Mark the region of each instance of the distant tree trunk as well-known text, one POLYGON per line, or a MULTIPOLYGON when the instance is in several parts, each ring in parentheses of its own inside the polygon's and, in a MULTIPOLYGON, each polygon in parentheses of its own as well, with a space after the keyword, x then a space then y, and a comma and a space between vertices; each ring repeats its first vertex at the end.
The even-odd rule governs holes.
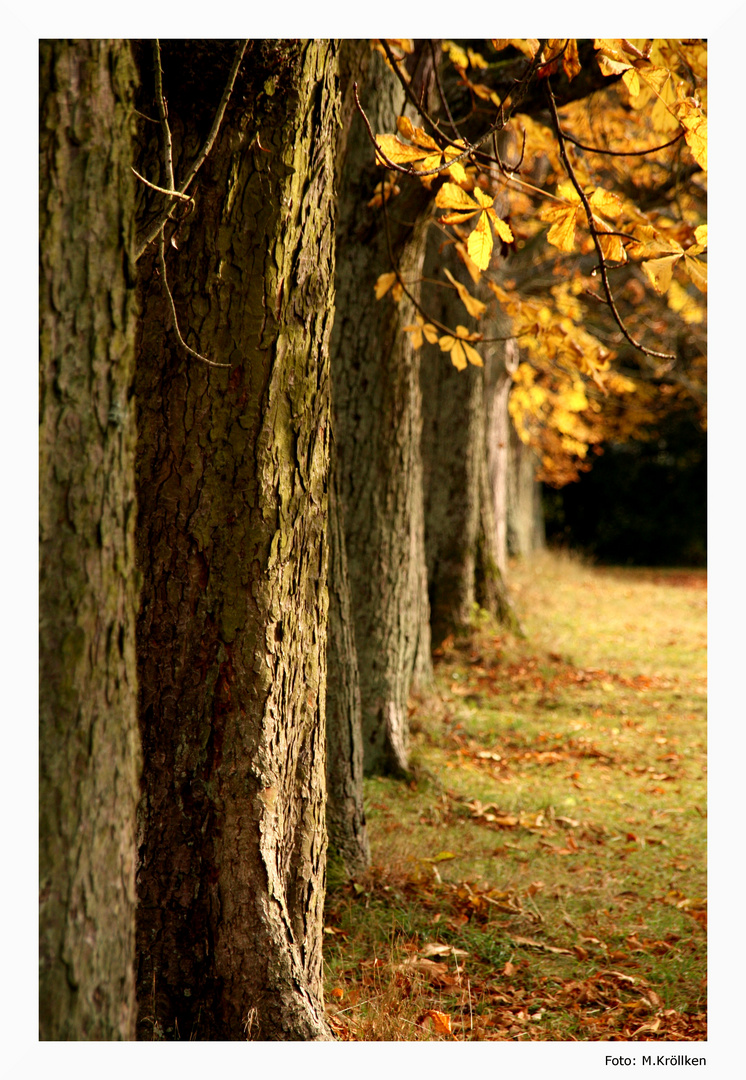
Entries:
POLYGON ((517 369, 518 361, 518 349, 515 339, 508 339, 499 356, 486 367, 485 378, 487 458, 489 482, 492 490, 496 516, 496 549, 498 565, 502 574, 507 570, 508 542, 508 491, 509 487, 511 434, 513 426, 508 410, 508 403, 511 386, 511 372, 517 369))
POLYGON ((535 450, 521 442, 514 427, 510 421, 508 453, 507 526, 507 548, 511 556, 525 557, 544 548, 546 544, 541 484, 536 478, 538 458, 535 450))
MULTIPOLYGON (((195 205, 167 253, 169 277, 182 332, 191 346, 231 370, 216 370, 185 354, 175 338, 168 301, 152 253, 141 259, 142 325, 138 356, 138 558, 145 581, 137 634, 141 721, 145 754, 144 787, 139 816, 138 959, 139 1036, 190 1039, 329 1039, 323 1012, 321 955, 325 862, 325 709, 327 602, 327 496, 329 441, 329 339, 334 287, 333 147, 335 139, 337 46, 326 41, 251 42, 219 136, 196 182, 195 205)), ((173 132, 177 183, 208 130, 234 53, 233 43, 174 42, 163 45, 164 86, 173 132)), ((142 172, 159 183, 158 128, 144 123, 142 172)), ((153 117, 152 70, 142 55, 143 111, 153 117)))
POLYGON ((339 863, 346 876, 356 877, 370 865, 370 851, 363 804, 363 754, 360 688, 343 527, 336 490, 337 476, 333 452, 329 499, 329 586, 327 716, 327 821, 329 840, 328 856, 330 864, 339 863))
POLYGON ((132 281, 134 182, 131 172, 134 64, 126 41, 40 42, 40 297, 41 363, 40 368, 40 823, 40 1038, 44 1040, 131 1039, 134 1033, 135 827, 140 755, 136 716, 134 502, 135 417, 131 391, 134 362, 135 305, 132 281))
MULTIPOLYGON (((502 577, 498 544, 501 521, 489 470, 490 461, 488 450, 490 391, 504 368, 504 347, 502 342, 487 342, 477 348, 486 366, 457 371, 448 356, 426 347, 422 368, 423 420, 423 456, 425 475, 426 545, 433 645, 439 645, 448 634, 466 631, 471 623, 475 602, 509 625, 515 625, 515 618, 502 577)), ((426 303, 428 314, 450 328, 472 322, 455 290, 443 289, 429 292, 426 303)), ((440 250, 440 238, 433 233, 429 247, 425 278, 441 277, 444 266, 458 279, 464 270, 451 249, 440 250)), ((487 338, 501 335, 501 323, 485 314, 479 326, 487 338)))
MULTIPOLYGON (((391 269, 381 210, 367 206, 383 173, 375 166, 373 149, 360 116, 352 112, 341 178, 337 252, 337 306, 332 343, 332 362, 339 469, 339 491, 344 524, 360 679, 365 771, 403 774, 408 768, 407 699, 418 662, 421 676, 429 671, 429 632, 424 545, 419 358, 401 328, 414 320, 414 307, 406 298, 396 305, 389 295, 377 302, 373 291, 377 278, 391 269)), ((406 281, 416 282, 421 275, 425 236, 424 210, 431 197, 418 186, 408 184, 389 223, 392 246, 406 281)), ((375 132, 395 130, 396 116, 404 111, 403 91, 378 54, 374 52, 360 97, 375 132)), ((370 51, 370 43, 349 42, 342 46, 347 55, 370 51)))

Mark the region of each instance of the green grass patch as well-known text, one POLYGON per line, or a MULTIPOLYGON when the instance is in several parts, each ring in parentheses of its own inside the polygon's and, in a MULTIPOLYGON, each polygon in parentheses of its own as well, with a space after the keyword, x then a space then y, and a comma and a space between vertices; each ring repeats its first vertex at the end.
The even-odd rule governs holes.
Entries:
POLYGON ((436 658, 435 686, 411 701, 413 781, 409 784, 383 778, 366 780, 366 810, 374 865, 361 881, 331 883, 327 898, 325 957, 327 1010, 336 1033, 346 1039, 700 1040, 706 1038, 706 578, 703 572, 598 569, 564 557, 548 556, 512 566, 509 580, 527 637, 519 640, 480 617, 471 636, 444 644, 436 658))

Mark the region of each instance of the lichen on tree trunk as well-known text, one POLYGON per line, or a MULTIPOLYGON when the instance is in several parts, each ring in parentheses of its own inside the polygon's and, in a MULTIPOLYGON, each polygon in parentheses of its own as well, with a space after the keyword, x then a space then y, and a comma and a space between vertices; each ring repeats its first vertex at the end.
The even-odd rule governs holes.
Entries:
POLYGON ((135 823, 140 755, 136 716, 134 506, 135 419, 131 391, 134 362, 135 305, 132 284, 134 181, 131 173, 133 62, 126 41, 40 42, 40 597, 40 820, 40 1038, 44 1040, 130 1039, 134 1035, 135 823))
MULTIPOLYGON (((169 275, 183 334, 192 347, 231 368, 221 372, 185 355, 174 338, 166 299, 150 253, 141 259, 142 329, 138 355, 138 556, 145 579, 137 637, 141 720, 146 758, 140 816, 138 955, 139 1036, 190 1039, 329 1039, 322 1006, 321 953, 326 837, 324 813, 329 346, 334 284, 333 141, 337 107, 337 45, 327 42, 251 42, 219 136, 197 182, 194 212, 179 229, 178 251, 168 250, 169 275)), ((231 43, 163 43, 164 84, 174 135, 176 175, 197 152, 236 48, 231 43)), ((152 177, 160 159, 143 126, 144 167, 152 177)), ((142 84, 153 86, 145 57, 142 84)))

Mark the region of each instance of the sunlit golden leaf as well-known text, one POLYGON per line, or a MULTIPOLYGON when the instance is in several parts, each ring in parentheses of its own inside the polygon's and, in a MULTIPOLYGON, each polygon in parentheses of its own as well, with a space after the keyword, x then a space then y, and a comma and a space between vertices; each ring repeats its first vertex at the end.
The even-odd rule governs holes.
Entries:
POLYGON ((494 210, 490 207, 486 212, 492 222, 498 235, 501 239, 507 243, 514 243, 514 237, 509 225, 498 216, 494 210))
MULTIPOLYGON (((375 137, 377 145, 388 160, 396 164, 404 164, 422 159, 425 152, 420 148, 403 143, 395 135, 380 134, 375 137)), ((386 164, 382 157, 377 156, 378 164, 386 164)))
POLYGON ((640 78, 658 95, 662 94, 664 86, 670 77, 670 73, 667 69, 653 65, 642 64, 637 70, 640 78))
POLYGON ((486 304, 473 297, 468 291, 465 286, 456 280, 447 268, 443 271, 456 289, 469 314, 476 318, 480 318, 486 309, 486 304))
POLYGON ((707 293, 707 264, 696 258, 691 257, 687 255, 684 261, 685 268, 690 278, 697 288, 703 293, 707 293))
POLYGON ((707 120, 702 111, 691 99, 686 99, 675 106, 672 110, 685 129, 685 139, 697 163, 703 170, 707 171, 707 120))
POLYGON ((393 271, 380 275, 376 282, 375 289, 376 300, 381 299, 397 280, 397 275, 393 271))
POLYGON ((459 241, 455 246, 456 253, 464 264, 474 283, 478 283, 481 278, 481 272, 469 256, 464 243, 459 241))
POLYGON ((578 207, 568 207, 556 212, 556 218, 547 235, 548 242, 562 251, 572 251, 574 247, 575 231, 578 207))
POLYGON ((446 1014, 437 1010, 427 1010, 423 1015, 422 1020, 431 1019, 434 1029, 438 1034, 453 1035, 452 1030, 450 1017, 446 1014))
POLYGON ((576 39, 569 39, 564 53, 562 62, 564 71, 570 81, 571 81, 579 74, 581 70, 576 39))
POLYGON ((616 218, 621 214, 623 207, 622 201, 617 195, 602 188, 597 188, 590 197, 589 202, 594 211, 607 217, 616 218))
POLYGON ((467 213, 473 213, 482 208, 468 192, 456 184, 447 182, 436 192, 435 205, 440 208, 450 209, 467 213))
POLYGON ((476 52, 469 48, 468 47, 467 52, 471 67, 483 69, 488 68, 488 63, 481 54, 476 52))
POLYGON ((662 293, 666 292, 671 283, 673 268, 675 264, 681 256, 678 254, 652 260, 643 261, 641 265, 644 272, 657 292, 662 293))
POLYGON ((475 264, 481 271, 488 268, 493 247, 493 239, 487 215, 483 213, 479 217, 478 221, 467 242, 467 252, 475 264))
POLYGON ((640 91, 640 80, 638 72, 633 68, 627 68, 622 75, 622 80, 627 88, 629 93, 632 98, 638 98, 640 91))
POLYGON ((465 342, 463 342, 463 348, 467 358, 470 363, 475 366, 482 367, 483 363, 482 359, 477 351, 472 346, 465 342))

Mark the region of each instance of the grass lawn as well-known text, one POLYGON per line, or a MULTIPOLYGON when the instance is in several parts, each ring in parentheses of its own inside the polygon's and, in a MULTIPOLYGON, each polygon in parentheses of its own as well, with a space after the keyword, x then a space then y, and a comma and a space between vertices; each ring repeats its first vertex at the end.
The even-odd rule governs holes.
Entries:
POLYGON ((436 658, 435 684, 410 702, 413 781, 366 780, 366 811, 373 857, 371 870, 356 882, 329 880, 325 930, 326 1009, 336 1035, 349 1040, 704 1040, 706 1036, 706 576, 704 571, 601 569, 552 553, 512 565, 507 579, 527 637, 510 636, 478 613, 470 636, 446 642, 436 658))

